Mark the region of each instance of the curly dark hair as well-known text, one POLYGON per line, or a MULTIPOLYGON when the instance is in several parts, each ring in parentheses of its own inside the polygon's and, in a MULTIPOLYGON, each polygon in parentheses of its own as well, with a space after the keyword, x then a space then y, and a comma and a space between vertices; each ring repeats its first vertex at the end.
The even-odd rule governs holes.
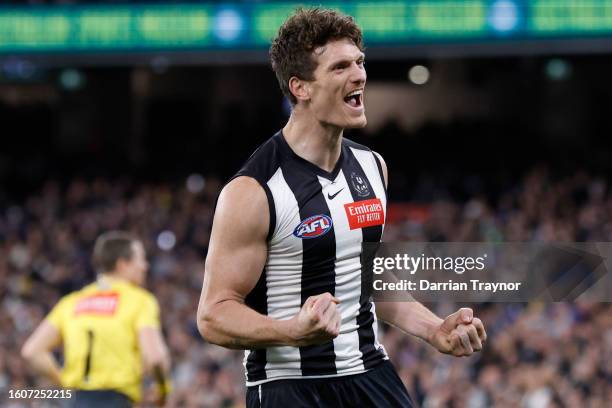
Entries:
POLYGON ((363 43, 361 30, 352 17, 330 9, 316 8, 298 8, 293 15, 288 18, 279 29, 277 36, 273 41, 270 50, 271 64, 283 93, 294 105, 298 102, 294 95, 290 92, 288 84, 290 78, 294 76, 304 80, 313 80, 317 63, 312 54, 315 48, 325 45, 329 40, 349 39, 363 52, 363 43))

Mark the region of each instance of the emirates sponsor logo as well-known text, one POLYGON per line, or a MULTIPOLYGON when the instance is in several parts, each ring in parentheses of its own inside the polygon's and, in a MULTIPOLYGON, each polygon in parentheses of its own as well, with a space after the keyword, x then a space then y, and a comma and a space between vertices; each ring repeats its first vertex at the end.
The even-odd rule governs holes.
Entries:
POLYGON ((351 230, 361 228, 385 224, 384 223, 384 209, 379 198, 350 203, 344 205, 346 214, 349 222, 349 226, 351 230))
POLYGON ((100 294, 84 298, 78 301, 74 311, 75 315, 88 314, 111 315, 115 313, 118 303, 118 293, 112 293, 110 294, 100 294))

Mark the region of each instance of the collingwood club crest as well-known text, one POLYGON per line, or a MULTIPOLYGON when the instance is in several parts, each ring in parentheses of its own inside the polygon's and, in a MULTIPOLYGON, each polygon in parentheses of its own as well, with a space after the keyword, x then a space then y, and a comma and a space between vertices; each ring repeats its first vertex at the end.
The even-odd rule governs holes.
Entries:
POLYGON ((352 172, 350 177, 352 185, 357 193, 359 197, 365 197, 369 195, 370 194, 370 190, 367 182, 366 179, 360 176, 354 172, 352 172))

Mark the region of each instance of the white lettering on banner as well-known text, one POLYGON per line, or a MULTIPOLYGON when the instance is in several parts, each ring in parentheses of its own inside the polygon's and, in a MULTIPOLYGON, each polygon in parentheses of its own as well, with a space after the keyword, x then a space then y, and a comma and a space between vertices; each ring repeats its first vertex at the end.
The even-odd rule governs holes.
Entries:
POLYGON ((346 214, 349 222, 349 226, 351 230, 361 228, 385 224, 384 223, 384 210, 380 199, 377 198, 344 204, 346 214))

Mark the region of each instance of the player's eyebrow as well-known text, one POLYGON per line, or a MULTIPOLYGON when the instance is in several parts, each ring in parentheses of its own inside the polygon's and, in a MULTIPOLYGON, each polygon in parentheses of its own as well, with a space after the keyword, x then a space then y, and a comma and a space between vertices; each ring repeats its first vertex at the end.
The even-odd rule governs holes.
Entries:
POLYGON ((361 52, 354 58, 344 56, 340 57, 336 60, 333 61, 329 64, 328 69, 330 71, 334 70, 337 66, 342 65, 347 65, 351 63, 353 61, 361 61, 365 60, 365 54, 361 52))

